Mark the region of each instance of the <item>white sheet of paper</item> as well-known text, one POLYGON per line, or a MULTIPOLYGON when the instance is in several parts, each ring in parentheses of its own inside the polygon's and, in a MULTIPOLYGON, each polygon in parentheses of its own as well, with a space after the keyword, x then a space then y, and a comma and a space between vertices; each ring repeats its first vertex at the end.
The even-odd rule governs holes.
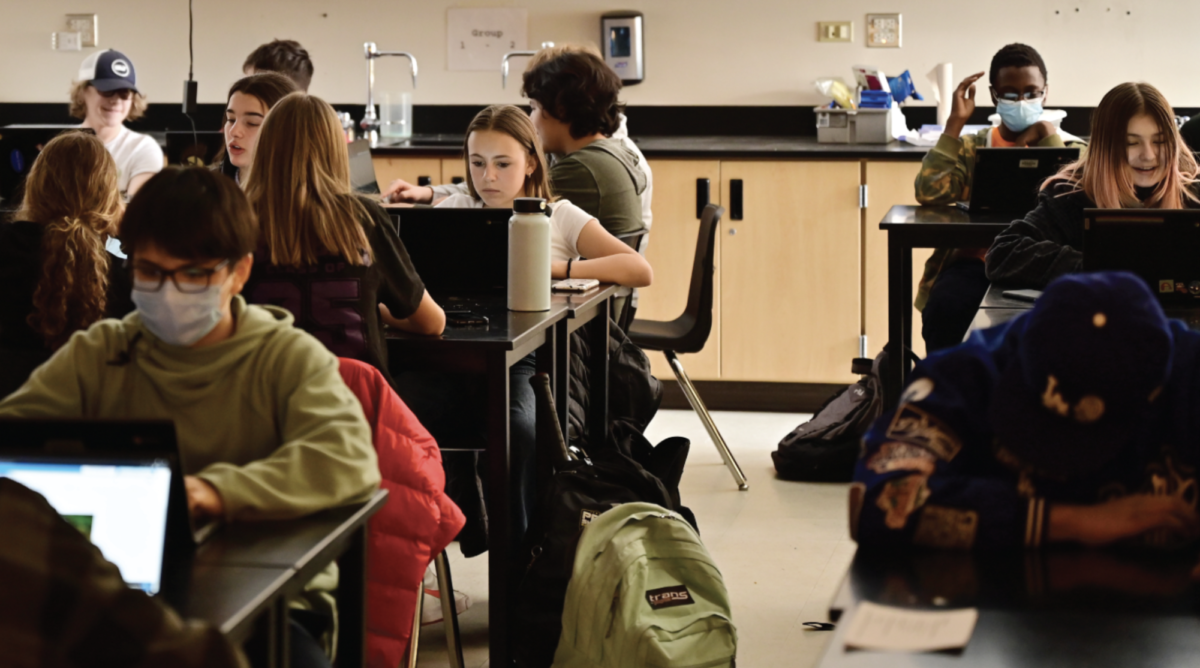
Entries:
POLYGON ((502 56, 510 51, 527 49, 527 34, 528 10, 521 8, 449 8, 447 12, 447 37, 448 57, 447 64, 449 70, 489 70, 499 73, 502 56))
POLYGON ((857 607, 845 635, 845 645, 847 649, 904 652, 925 652, 965 648, 969 641, 978 617, 978 609, 972 608, 938 611, 913 610, 862 602, 857 607))

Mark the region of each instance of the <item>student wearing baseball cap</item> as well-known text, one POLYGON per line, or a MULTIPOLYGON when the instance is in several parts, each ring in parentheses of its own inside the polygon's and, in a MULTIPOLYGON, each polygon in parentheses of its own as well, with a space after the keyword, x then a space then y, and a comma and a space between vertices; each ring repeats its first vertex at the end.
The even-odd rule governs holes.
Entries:
POLYGON ((143 117, 148 105, 145 97, 137 88, 136 72, 131 60, 120 52, 110 49, 91 54, 82 62, 77 79, 71 88, 69 114, 83 120, 82 127, 91 128, 105 145, 116 163, 118 171, 118 186, 123 196, 130 199, 140 186, 163 167, 163 153, 156 141, 149 136, 131 131, 123 123, 143 117))
POLYGON ((1200 461, 1200 416, 1193 415, 1198 393, 1197 370, 1200 336, 1178 321, 1168 321, 1148 287, 1131 273, 1072 274, 1051 284, 1030 312, 998 327, 973 333, 965 344, 933 354, 918 366, 896 409, 879 418, 867 434, 850 493, 851 533, 860 544, 880 546, 918 545, 945 548, 1039 547, 1052 541, 1099 545, 1121 542, 1171 546, 1200 537, 1196 469, 1200 461))

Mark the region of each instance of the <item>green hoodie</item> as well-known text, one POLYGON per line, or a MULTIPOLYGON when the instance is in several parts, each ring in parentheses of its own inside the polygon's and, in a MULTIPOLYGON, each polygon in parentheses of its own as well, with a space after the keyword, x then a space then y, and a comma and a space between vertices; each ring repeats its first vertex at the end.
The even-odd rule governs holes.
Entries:
MULTIPOLYGON (((291 313, 277 307, 248 306, 239 295, 231 302, 236 325, 234 336, 220 343, 195 349, 165 344, 144 327, 137 311, 120 320, 106 319, 75 335, 18 390, 0 403, 0 416, 129 419, 171 419, 175 423, 184 472, 209 481, 222 496, 228 521, 296 518, 321 510, 368 500, 381 483, 370 429, 357 399, 342 381, 337 358, 312 336, 293 327, 291 313)), ((332 567, 311 583, 317 597, 306 597, 315 608, 328 609, 333 599, 319 594, 336 588, 336 571, 332 567)))
POLYGON ((594 142, 553 162, 549 175, 553 192, 557 196, 568 200, 595 218, 612 234, 619 237, 644 230, 640 194, 647 188, 646 174, 638 167, 639 157, 616 139, 606 138, 594 142))

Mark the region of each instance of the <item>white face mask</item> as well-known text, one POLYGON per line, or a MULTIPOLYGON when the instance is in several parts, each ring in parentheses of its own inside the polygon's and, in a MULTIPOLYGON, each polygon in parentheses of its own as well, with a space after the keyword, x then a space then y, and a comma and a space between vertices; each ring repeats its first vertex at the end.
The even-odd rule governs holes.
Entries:
POLYGON ((177 288, 173 280, 166 280, 158 291, 151 292, 139 288, 153 288, 152 283, 135 279, 135 288, 132 292, 132 299, 140 314, 143 324, 157 337, 164 342, 176 346, 190 346, 211 332, 221 320, 223 313, 222 284, 212 285, 197 293, 184 293, 177 288))

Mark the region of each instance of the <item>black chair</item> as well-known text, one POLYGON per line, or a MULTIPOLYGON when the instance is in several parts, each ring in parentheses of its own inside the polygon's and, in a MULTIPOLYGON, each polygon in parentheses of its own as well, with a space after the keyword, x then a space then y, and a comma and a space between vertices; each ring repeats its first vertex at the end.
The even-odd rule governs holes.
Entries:
POLYGON ((697 353, 703 349, 711 332, 714 291, 715 255, 715 238, 724 208, 710 203, 703 209, 687 303, 683 314, 670 322, 634 320, 629 328, 628 335, 633 343, 645 350, 658 350, 664 353, 689 403, 701 420, 740 489, 748 490, 746 478, 677 357, 677 353, 697 353))

